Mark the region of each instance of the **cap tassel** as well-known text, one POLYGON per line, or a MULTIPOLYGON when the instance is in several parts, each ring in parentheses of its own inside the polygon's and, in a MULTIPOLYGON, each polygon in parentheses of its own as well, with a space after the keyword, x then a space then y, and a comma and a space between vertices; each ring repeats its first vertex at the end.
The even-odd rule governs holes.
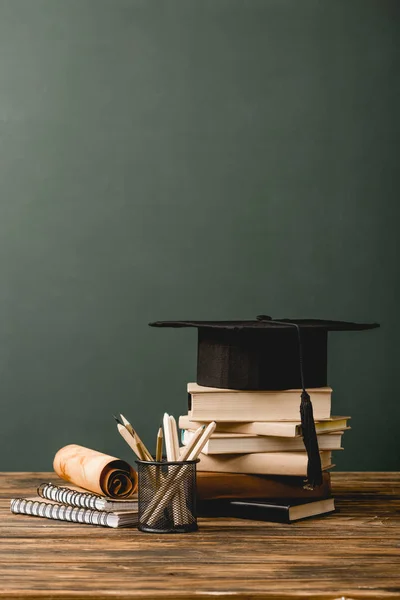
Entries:
POLYGON ((313 409, 310 397, 306 390, 303 390, 301 397, 300 412, 303 441, 308 455, 307 478, 304 488, 307 489, 311 489, 322 484, 321 458, 320 457, 317 437, 313 415, 313 409))
POLYGON ((313 414, 313 409, 310 397, 305 388, 301 337, 300 328, 298 324, 287 321, 274 320, 269 316, 263 315, 259 315, 256 320, 263 321, 271 321, 278 324, 295 327, 297 334, 299 357, 299 364, 302 390, 301 397, 300 411, 303 441, 307 452, 308 461, 307 468, 307 479, 303 487, 310 490, 322 484, 322 469, 318 443, 313 414))

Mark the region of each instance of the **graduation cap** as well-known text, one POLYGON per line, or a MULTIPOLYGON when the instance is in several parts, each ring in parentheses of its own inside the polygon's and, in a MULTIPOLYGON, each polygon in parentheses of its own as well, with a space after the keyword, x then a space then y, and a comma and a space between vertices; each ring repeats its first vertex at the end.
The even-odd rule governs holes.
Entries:
POLYGON ((307 486, 314 487, 322 483, 321 465, 311 400, 306 388, 327 387, 328 341, 328 331, 359 331, 380 327, 377 323, 362 323, 309 319, 274 319, 265 315, 259 315, 256 320, 240 321, 159 321, 148 324, 155 327, 192 327, 198 329, 197 383, 202 386, 240 390, 264 390, 301 389, 300 413, 303 438, 308 455, 307 486))

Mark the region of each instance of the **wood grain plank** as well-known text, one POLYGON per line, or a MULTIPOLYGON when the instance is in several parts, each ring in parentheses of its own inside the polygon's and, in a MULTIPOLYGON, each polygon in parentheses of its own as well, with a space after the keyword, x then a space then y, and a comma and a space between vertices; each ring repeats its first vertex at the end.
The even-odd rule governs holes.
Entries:
POLYGON ((0 598, 60 599, 109 598, 129 599, 194 598, 201 600, 212 597, 257 599, 294 598, 329 599, 340 598, 400 598, 400 473, 333 473, 332 479, 338 512, 328 516, 286 525, 229 519, 199 519, 199 532, 188 535, 147 535, 134 530, 113 530, 14 515, 9 510, 10 497, 33 495, 36 487, 43 481, 59 482, 53 473, 2 473, 0 479, 0 598))

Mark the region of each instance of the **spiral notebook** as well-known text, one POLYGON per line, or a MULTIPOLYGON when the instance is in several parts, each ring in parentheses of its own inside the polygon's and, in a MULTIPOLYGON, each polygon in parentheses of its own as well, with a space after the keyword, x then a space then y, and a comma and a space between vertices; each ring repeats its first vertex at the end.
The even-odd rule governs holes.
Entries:
POLYGON ((49 484, 41 484, 37 491, 39 497, 11 499, 10 509, 13 513, 58 520, 116 528, 136 526, 138 521, 137 506, 137 500, 112 500, 76 489, 62 487, 49 484))
POLYGON ((74 506, 102 511, 124 510, 137 510, 138 506, 137 495, 130 499, 112 499, 87 492, 75 486, 68 487, 64 487, 49 483, 42 483, 37 489, 37 493, 41 497, 54 502, 74 506))

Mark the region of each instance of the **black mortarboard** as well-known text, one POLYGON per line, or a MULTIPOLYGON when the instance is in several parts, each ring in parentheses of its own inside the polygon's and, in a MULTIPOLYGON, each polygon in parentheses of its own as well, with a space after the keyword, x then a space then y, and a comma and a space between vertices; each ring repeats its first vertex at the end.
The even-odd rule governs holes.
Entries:
POLYGON ((305 389, 327 386, 327 344, 329 331, 355 331, 372 329, 380 326, 376 323, 366 324, 338 321, 307 319, 276 319, 263 315, 252 321, 158 321, 149 324, 158 327, 193 327, 198 329, 197 383, 203 386, 241 390, 261 390, 302 389, 300 411, 304 443, 308 454, 308 484, 313 487, 322 481, 321 466, 310 398, 305 389))

